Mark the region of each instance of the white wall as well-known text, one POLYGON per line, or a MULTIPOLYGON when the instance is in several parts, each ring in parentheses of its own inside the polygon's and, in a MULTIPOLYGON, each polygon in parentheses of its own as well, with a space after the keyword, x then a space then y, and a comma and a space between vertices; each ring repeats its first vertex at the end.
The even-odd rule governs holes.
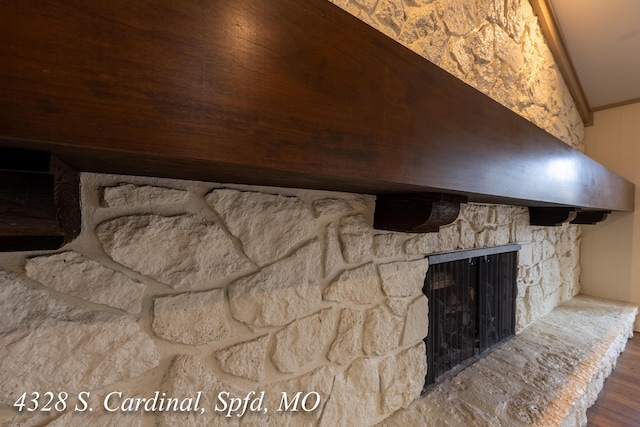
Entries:
MULTIPOLYGON (((581 253, 582 273, 581 277, 582 293, 590 295, 637 303, 640 303, 640 213, 614 213, 605 221, 595 226, 584 226, 581 253)), ((640 146, 640 103, 634 104, 596 112, 594 116, 594 126, 585 128, 586 153, 610 169, 636 184, 636 207, 640 205, 640 149, 635 148, 640 146)), ((640 330, 640 320, 636 320, 635 330, 640 330)))

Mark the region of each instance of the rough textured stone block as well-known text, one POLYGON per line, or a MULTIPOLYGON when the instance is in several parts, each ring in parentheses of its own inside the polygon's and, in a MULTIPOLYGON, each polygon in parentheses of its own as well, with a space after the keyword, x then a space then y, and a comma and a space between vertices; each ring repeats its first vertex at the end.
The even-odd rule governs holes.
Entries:
POLYGON ((185 215, 170 217, 164 217, 156 215, 138 215, 118 218, 101 223, 95 230, 107 253, 116 261, 123 265, 175 288, 184 289, 207 286, 213 286, 222 282, 230 275, 251 268, 250 262, 236 251, 232 241, 220 227, 192 215, 185 215))
POLYGON ((369 304, 374 302, 380 295, 380 280, 374 264, 370 263, 354 269, 345 271, 324 290, 323 295, 325 300, 341 302, 346 301, 351 301, 360 304, 369 304))
POLYGON ((341 219, 340 224, 340 240, 342 244, 343 256, 347 263, 358 263, 367 261, 371 258, 373 239, 372 229, 366 223, 362 215, 353 215, 341 219))
POLYGON ((344 426, 349 426, 356 422, 363 426, 370 425, 378 418, 381 413, 378 403, 380 396, 380 383, 378 363, 373 359, 361 358, 354 361, 350 367, 342 374, 335 377, 332 393, 326 404, 319 426, 325 427, 344 426))
POLYGON ((321 250, 319 242, 314 241, 299 249, 288 258, 278 263, 265 267, 256 273, 236 280, 229 287, 229 295, 231 311, 234 318, 254 328, 284 325, 295 319, 313 311, 321 301, 321 291, 319 285, 322 267, 321 250))
POLYGON ((154 300, 154 317, 152 326, 155 334, 168 341, 193 345, 200 345, 230 337, 230 330, 225 309, 226 302, 223 290, 213 290, 206 292, 188 293, 175 296, 160 297, 154 300))
POLYGON ((325 277, 331 277, 333 276, 344 268, 344 261, 338 235, 337 227, 335 223, 332 223, 327 226, 325 236, 325 242, 326 250, 324 258, 324 273, 325 277))
POLYGON ((275 335, 275 345, 272 357, 275 366, 282 372, 298 372, 314 360, 324 356, 325 349, 330 343, 336 328, 336 312, 332 309, 325 309, 320 312, 293 322, 275 335))
POLYGON ((382 355, 398 347, 398 345, 402 331, 402 320, 398 317, 394 316, 385 306, 377 306, 367 311, 365 318, 365 326, 363 329, 363 349, 367 355, 375 354, 376 355, 382 355))
POLYGON ((343 199, 324 198, 313 201, 312 205, 317 217, 339 214, 347 213, 354 210, 353 206, 349 200, 343 199))
POLYGON ((259 265, 265 265, 282 257, 300 244, 317 236, 316 223, 310 211, 301 200, 295 197, 289 197, 252 192, 244 192, 228 189, 220 189, 207 195, 206 200, 224 220, 232 234, 239 238, 248 257, 259 265))
POLYGON ((155 205, 170 205, 180 203, 185 201, 188 194, 186 191, 147 185, 140 186, 124 183, 117 186, 102 188, 102 202, 105 207, 114 208, 147 207, 155 205))
POLYGON ((382 288, 386 296, 400 297, 417 295, 421 294, 428 268, 428 259, 424 258, 416 261, 403 261, 377 265, 382 279, 382 288))
POLYGON ((390 413, 400 408, 406 408, 414 400, 419 397, 425 382, 425 378, 427 371, 426 350, 424 342, 421 341, 415 346, 400 352, 396 355, 385 358, 380 365, 380 382, 382 397, 382 408, 384 413, 390 413))
POLYGON ((330 361, 335 363, 346 364, 362 354, 362 338, 363 316, 362 312, 346 308, 342 310, 338 327, 337 335, 327 356, 330 361))
POLYGON ((409 345, 422 340, 428 335, 429 327, 429 309, 427 297, 422 295, 409 304, 407 311, 402 341, 402 345, 409 345))
POLYGON ((388 26, 392 28, 395 33, 398 34, 402 28, 406 19, 406 15, 403 2, 399 2, 391 0, 380 0, 377 5, 374 15, 379 20, 388 26))
POLYGON ((407 297, 403 298, 386 298, 385 301, 386 306, 390 309, 393 314, 397 316, 404 317, 407 313, 407 308, 411 301, 411 297, 407 297))
POLYGON ((168 395, 180 398, 194 396, 197 391, 202 391, 202 403, 207 405, 203 413, 194 413, 164 412, 158 414, 157 425, 164 427, 179 426, 195 427, 200 426, 239 426, 239 417, 225 417, 225 413, 212 410, 218 401, 218 394, 222 392, 228 392, 230 397, 245 397, 247 392, 242 392, 219 379, 197 356, 180 355, 175 357, 163 379, 161 389, 166 391, 168 395))
POLYGON ((374 253, 377 258, 387 258, 401 256, 403 253, 402 244, 403 246, 403 238, 400 234, 394 233, 388 233, 384 234, 378 234, 374 235, 373 240, 374 253))
POLYGON ((411 238, 405 242, 405 252, 410 255, 424 255, 433 253, 438 252, 439 246, 439 237, 437 233, 427 233, 425 234, 420 234, 415 237, 411 238))
POLYGON ((222 370, 236 376, 246 378, 253 381, 260 381, 264 380, 265 370, 266 349, 269 342, 269 335, 266 335, 247 342, 240 343, 223 350, 217 352, 215 356, 219 363, 222 370))
POLYGON ((56 390, 74 393, 83 390, 91 390, 136 377, 145 373, 158 365, 159 358, 154 343, 140 328, 134 318, 84 310, 75 307, 45 291, 27 288, 10 276, 0 272, 0 403, 13 404, 24 390, 39 391, 56 390))
MULTIPOLYGON (((266 405, 270 410, 270 425, 289 427, 308 426, 315 425, 323 410, 332 390, 336 369, 330 366, 323 366, 309 373, 293 379, 269 384, 268 391, 265 396, 266 405), (282 406, 282 393, 287 393, 289 403, 300 392, 299 402, 302 402, 307 394, 315 391, 320 397, 320 403, 314 411, 307 412, 303 410, 284 412, 276 412, 282 406)), ((315 405, 314 396, 310 395, 307 399, 307 408, 309 409, 315 405)), ((298 408, 303 404, 299 403, 298 408)))
POLYGON ((123 273, 107 268, 98 263, 75 252, 65 252, 63 253, 26 259, 25 270, 27 276, 57 291, 99 304, 108 305, 132 313, 140 313, 142 297, 145 287, 144 285, 131 279, 123 273))

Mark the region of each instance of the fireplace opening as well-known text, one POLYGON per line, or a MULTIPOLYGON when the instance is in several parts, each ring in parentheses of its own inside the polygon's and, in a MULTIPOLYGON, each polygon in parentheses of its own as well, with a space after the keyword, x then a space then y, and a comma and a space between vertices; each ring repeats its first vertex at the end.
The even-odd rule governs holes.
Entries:
POLYGON ((429 302, 429 332, 425 340, 427 352, 428 371, 425 380, 425 390, 467 366, 489 351, 495 346, 513 336, 515 331, 515 316, 517 255, 520 245, 501 246, 429 256, 429 269, 427 273, 423 290, 429 302))

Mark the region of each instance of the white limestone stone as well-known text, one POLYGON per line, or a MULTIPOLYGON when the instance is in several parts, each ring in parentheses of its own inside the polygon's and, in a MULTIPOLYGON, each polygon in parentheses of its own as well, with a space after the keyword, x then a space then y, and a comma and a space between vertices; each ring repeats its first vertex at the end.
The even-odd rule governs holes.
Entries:
POLYGON ((313 201, 312 205, 317 217, 346 213, 353 211, 354 209, 353 205, 346 199, 325 198, 323 199, 318 199, 313 201))
POLYGON ((429 264, 427 258, 411 261, 401 261, 377 265, 382 282, 382 288, 386 296, 397 297, 401 297, 417 295, 421 294, 429 264))
POLYGON ((411 238, 405 242, 405 252, 410 255, 422 255, 431 254, 439 251, 439 237, 437 233, 424 233, 411 238))
POLYGON ((377 271, 373 263, 369 263, 359 267, 349 270, 343 272, 328 286, 323 290, 323 299, 337 302, 350 301, 360 304, 372 304, 380 295, 381 282, 377 271))
POLYGON ((230 397, 245 397, 247 393, 243 392, 219 379, 197 356, 179 355, 174 358, 163 379, 160 389, 167 392, 167 395, 179 398, 194 396, 198 391, 202 392, 201 402, 206 411, 200 413, 186 412, 162 412, 157 415, 157 425, 162 427, 183 426, 189 427, 208 426, 232 426, 239 427, 241 418, 235 416, 225 417, 226 412, 214 411, 215 404, 222 405, 218 400, 219 393, 228 392, 224 397, 227 402, 230 397))
MULTIPOLYGON (((473 54, 475 64, 488 65, 495 59, 494 44, 494 30, 492 25, 486 24, 471 33, 467 36, 467 42, 469 51, 473 54)), ((482 67, 491 69, 495 68, 490 66, 488 67, 482 67)))
POLYGON ((398 347, 398 345, 402 331, 402 319, 393 315, 385 306, 380 305, 368 310, 365 316, 365 325, 363 329, 363 349, 366 355, 383 355, 398 347))
POLYGON ((282 372, 290 373, 299 371, 326 353, 326 347, 330 344, 336 329, 337 313, 334 309, 326 309, 309 316, 295 321, 283 329, 275 335, 275 344, 272 359, 275 366, 282 372))
POLYGON ((556 256, 543 261, 540 266, 541 276, 541 280, 540 282, 542 291, 545 296, 550 295, 557 291, 558 288, 562 283, 560 271, 560 264, 556 256))
POLYGON ((413 9, 409 8, 407 11, 407 19, 398 39, 404 46, 410 46, 417 41, 425 38, 434 30, 434 24, 438 22, 437 13, 432 8, 429 12, 427 8, 413 9))
POLYGON ((419 343, 408 349, 402 351, 395 355, 386 357, 380 364, 380 383, 382 398, 382 409, 384 413, 391 413, 398 409, 408 407, 411 402, 419 397, 425 382, 425 377, 427 372, 426 349, 424 342, 420 341, 419 343))
POLYGON ((542 259, 546 260, 553 257, 556 253, 556 249, 553 243, 548 239, 542 242, 542 259))
POLYGON ((537 263, 531 266, 519 266, 518 271, 518 282, 522 283, 525 288, 533 286, 539 287, 541 278, 540 265, 537 263))
POLYGON ((322 268, 322 255, 319 241, 313 241, 294 252, 290 257, 279 262, 263 268, 258 272, 236 280, 229 287, 228 292, 232 316, 237 320, 245 323, 253 328, 284 325, 313 311, 321 301, 321 291, 319 285, 322 268))
POLYGON ((510 225, 497 225, 495 226, 487 227, 476 235, 476 247, 489 247, 509 244, 511 241, 511 229, 510 225))
MULTIPOLYGON (((155 390, 151 391, 140 384, 144 381, 134 379, 133 381, 118 383, 118 385, 96 390, 89 391, 90 395, 82 394, 87 402, 87 407, 72 394, 67 400, 67 412, 50 423, 42 425, 49 427, 75 427, 94 426, 117 427, 142 427, 146 421, 153 421, 154 416, 146 413, 142 410, 136 412, 110 411, 105 409, 105 399, 107 399, 107 405, 110 409, 124 402, 124 398, 143 399, 149 399, 154 397, 155 390), (108 395, 114 391, 122 393, 121 397, 113 394, 109 399, 108 395)), ((163 397, 160 392, 159 397, 163 397)))
POLYGON ((458 225, 460 232, 460 238, 459 247, 462 249, 471 249, 476 247, 476 232, 472 229, 470 224, 465 220, 459 220, 458 225))
POLYGON ((55 422, 54 416, 49 412, 26 412, 28 411, 17 412, 14 407, 7 406, 0 409, 0 425, 5 426, 35 426, 44 425, 48 426, 55 422))
POLYGON ((218 361, 222 370, 233 375, 258 382, 263 380, 265 375, 265 369, 266 349, 269 342, 269 335, 264 335, 253 340, 237 344, 225 349, 219 351, 215 353, 215 357, 218 361))
POLYGON ((239 273, 251 267, 250 262, 236 251, 232 241, 218 225, 207 222, 193 215, 184 215, 169 217, 154 215, 135 215, 108 220, 97 226, 96 232, 105 250, 116 262, 178 289, 185 289, 215 285, 225 281, 230 275, 239 273))
POLYGON ((444 54, 449 35, 443 22, 439 19, 435 5, 431 4, 421 8, 419 12, 408 11, 408 18, 400 38, 401 42, 423 57, 435 64, 439 64, 444 54), (402 40, 406 37, 406 41, 402 40))
POLYGON ((336 370, 331 366, 323 366, 309 373, 293 379, 269 384, 265 399, 265 404, 270 413, 270 425, 286 427, 309 426, 316 424, 331 393, 336 370), (278 412, 279 407, 284 409, 282 393, 287 393, 288 402, 292 402, 296 395, 300 393, 298 400, 298 411, 284 411, 278 412), (301 409, 303 400, 308 395, 306 403, 308 409, 314 406, 316 401, 313 392, 318 393, 320 397, 320 404, 313 410, 308 412, 301 409))
POLYGON ((521 40, 524 34, 526 24, 531 21, 537 22, 537 20, 528 18, 535 16, 530 2, 525 0, 510 0, 506 2, 505 14, 506 16, 506 27, 508 30, 510 36, 515 40, 521 40))
MULTIPOLYGON (((494 65, 498 62, 498 60, 494 60, 490 63, 474 63, 471 71, 467 77, 466 81, 481 92, 486 95, 490 94, 502 76, 502 69, 494 65)), ((513 108, 507 103, 502 104, 508 108, 513 108)))
MULTIPOLYGON (((46 424, 47 427, 77 427, 93 425, 93 426, 116 427, 141 427, 143 424, 143 413, 139 412, 129 413, 120 411, 112 412, 105 412, 99 404, 94 411, 87 410, 82 412, 68 411, 51 422, 46 424)), ((83 403, 74 403, 72 407, 84 408, 83 403)), ((147 396, 137 395, 127 395, 134 398, 144 398, 147 396)), ((94 399, 102 403, 103 398, 101 399, 94 399)))
POLYGON ((320 427, 350 426, 356 423, 364 426, 371 425, 379 416, 381 411, 378 402, 380 398, 380 382, 378 362, 369 358, 360 358, 355 360, 345 372, 335 377, 333 389, 319 423, 320 427))
POLYGON ((367 10, 370 10, 376 5, 377 1, 378 0, 353 0, 354 2, 363 8, 367 10))
POLYGON ((354 215, 345 217, 340 220, 340 239, 342 246, 344 259, 349 263, 358 263, 366 261, 371 258, 373 239, 372 229, 367 224, 362 215, 354 215))
POLYGON ((132 313, 140 313, 141 307, 142 295, 145 289, 144 285, 131 279, 123 273, 110 269, 76 252, 70 251, 52 255, 28 258, 25 264, 25 272, 28 277, 60 292, 99 304, 108 305, 132 313))
POLYGON ((223 289, 216 289, 211 291, 159 297, 154 300, 154 316, 152 325, 154 333, 161 338, 174 342, 193 345, 200 345, 224 339, 230 336, 230 328, 225 310, 226 302, 223 289))
POLYGON ((422 341, 428 334, 429 321, 428 310, 428 300, 425 295, 422 295, 411 302, 408 307, 406 317, 402 341, 402 346, 414 344, 415 342, 422 341))
POLYGON ((374 253, 377 258, 388 258, 401 256, 403 253, 402 245, 404 239, 399 233, 386 233, 384 234, 377 234, 373 236, 373 243, 374 253))
POLYGON ((453 73, 464 82, 466 77, 473 67, 475 59, 468 46, 465 39, 462 37, 451 37, 448 42, 446 47, 449 54, 447 58, 441 65, 444 68, 453 73))
POLYGON ((518 265, 523 266, 534 266, 533 257, 533 249, 531 244, 523 244, 518 252, 518 265))
POLYGON ((529 286, 526 291, 525 296, 523 299, 524 307, 526 314, 526 319, 529 324, 540 318, 545 314, 544 303, 544 294, 541 287, 533 285, 535 286, 529 286))
POLYGON ((411 302, 411 297, 407 298, 386 298, 385 301, 386 306, 390 309, 393 314, 397 316, 403 317, 406 315, 408 306, 411 302))
POLYGON ((148 207, 156 205, 171 205, 184 202, 188 194, 186 191, 147 185, 140 186, 126 183, 123 183, 117 186, 107 187, 102 188, 102 194, 103 198, 102 202, 105 207, 112 208, 137 207, 148 207))
POLYGON ((488 223, 489 217, 489 206, 485 205, 469 203, 464 203, 460 205, 460 212, 459 217, 464 218, 475 232, 481 232, 488 223))
POLYGON ((9 275, 0 272, 0 403, 13 404, 24 390, 37 391, 57 390, 71 393, 103 387, 139 376, 157 366, 159 359, 154 343, 140 328, 135 319, 129 316, 120 316, 102 312, 95 312, 75 307, 43 290, 28 288, 9 275))
POLYGON ((331 347, 327 357, 333 363, 347 364, 362 354, 362 339, 363 315, 361 311, 346 308, 342 310, 338 327, 336 338, 331 347))
POLYGON ((406 19, 406 15, 403 2, 391 0, 380 0, 377 5, 374 15, 378 18, 379 21, 393 29, 394 33, 398 34, 402 28, 406 19))
POLYGON ((206 196, 206 200, 222 218, 233 235, 239 238, 248 257, 259 265, 265 265, 283 257, 298 245, 317 236, 316 222, 311 212, 299 198, 253 192, 244 192, 228 189, 219 189, 212 192, 206 196))
POLYGON ((344 265, 345 265, 339 240, 337 227, 335 223, 332 223, 327 226, 325 234, 325 244, 326 250, 324 258, 324 273, 325 277, 332 277, 339 272, 344 269, 344 265))
POLYGON ((495 55, 504 62, 516 71, 520 70, 524 65, 524 58, 519 44, 514 40, 499 26, 494 26, 495 36, 495 55))
POLYGON ((458 35, 464 35, 471 31, 477 23, 477 20, 484 18, 477 15, 477 4, 476 0, 452 0, 445 2, 439 2, 440 14, 444 23, 451 34, 458 35))
POLYGON ((514 217, 520 213, 528 209, 525 207, 517 207, 501 205, 496 205, 495 208, 496 219, 496 223, 498 226, 505 225, 509 225, 513 220, 514 217))

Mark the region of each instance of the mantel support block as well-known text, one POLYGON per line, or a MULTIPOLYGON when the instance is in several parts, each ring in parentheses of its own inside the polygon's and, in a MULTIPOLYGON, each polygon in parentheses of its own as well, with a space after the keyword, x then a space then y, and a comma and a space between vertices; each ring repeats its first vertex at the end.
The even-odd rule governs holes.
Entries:
POLYGON ((605 220, 610 212, 608 211, 583 210, 575 207, 529 207, 530 224, 538 226, 559 226, 566 223, 585 225, 591 225, 605 220))
POLYGON ((573 207, 529 207, 530 225, 541 226, 559 226, 565 223, 573 221, 577 215, 577 209, 573 207))
POLYGON ((79 183, 79 176, 77 172, 47 152, 31 150, 0 148, 0 223, 0 251, 24 251, 57 249, 69 242, 79 235, 81 226, 79 183))
POLYGON ((612 212, 608 211, 581 211, 577 213, 577 214, 575 219, 570 223, 572 224, 589 225, 593 225, 600 222, 604 221, 608 216, 612 212))
POLYGON ((458 216, 460 209, 460 204, 466 202, 467 198, 463 196, 437 193, 419 193, 415 194, 387 195, 377 196, 374 218, 374 228, 382 230, 422 233, 429 232, 437 232, 440 226, 452 223, 458 216))

